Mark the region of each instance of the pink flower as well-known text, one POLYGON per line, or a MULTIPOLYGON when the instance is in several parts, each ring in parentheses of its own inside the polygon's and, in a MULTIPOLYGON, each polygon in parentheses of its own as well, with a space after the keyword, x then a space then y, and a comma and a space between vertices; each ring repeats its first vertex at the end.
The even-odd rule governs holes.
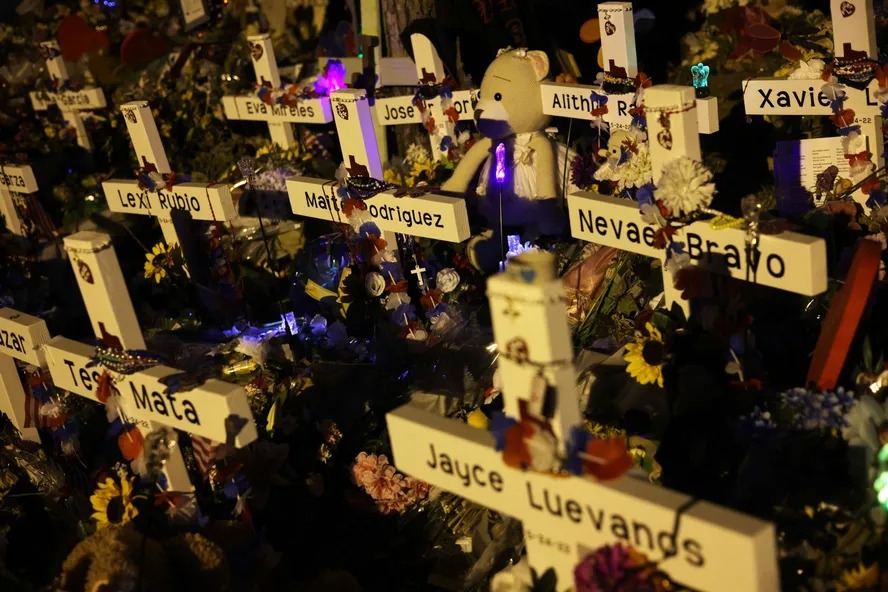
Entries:
POLYGON ((407 507, 427 497, 429 492, 429 484, 399 473, 389 462, 385 455, 378 455, 362 452, 357 456, 353 471, 353 475, 356 483, 364 489, 377 503, 377 509, 386 514, 403 512, 407 507))

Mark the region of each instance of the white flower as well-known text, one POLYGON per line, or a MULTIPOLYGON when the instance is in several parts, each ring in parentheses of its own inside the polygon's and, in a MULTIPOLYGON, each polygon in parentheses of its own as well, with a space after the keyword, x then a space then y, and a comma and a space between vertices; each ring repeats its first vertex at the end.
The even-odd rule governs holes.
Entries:
POLYGON ((661 227, 666 225, 666 220, 662 215, 659 208, 656 204, 641 204, 640 209, 642 220, 648 224, 656 225, 661 227))
POLYGON ((429 162, 431 160, 431 156, 428 150, 424 146, 414 143, 408 147, 406 154, 406 160, 412 164, 429 162))
POLYGON ((666 261, 664 266, 667 271, 674 275, 679 271, 689 265, 691 260, 689 255, 686 251, 681 253, 673 253, 666 261))
POLYGON ((427 332, 423 329, 418 328, 408 332, 407 337, 408 340, 419 341, 425 341, 429 336, 427 332))
POLYGON ((378 297, 384 292, 386 284, 386 279, 379 273, 371 270, 365 277, 365 289, 371 297, 378 297))
POLYGON ((462 321, 460 314, 454 308, 450 308, 449 310, 433 316, 430 320, 432 332, 440 337, 445 337, 454 332, 458 329, 462 321))
POLYGON ((815 58, 807 61, 801 60, 798 66, 793 72, 789 74, 788 79, 795 80, 803 79, 804 80, 820 80, 825 64, 822 60, 815 58))
POLYGON ((460 276, 453 268, 446 268, 439 271, 436 276, 436 287, 444 293, 450 293, 457 287, 460 282, 460 276))
POLYGON ((410 304, 410 297, 406 293, 400 292, 392 292, 387 297, 385 301, 385 310, 395 310, 403 304, 410 304))
POLYGON ((508 567, 493 576, 490 588, 491 592, 531 592, 533 585, 533 580, 530 566, 525 555, 517 564, 508 567))
POLYGON ((352 227, 355 232, 359 232, 361 227, 364 223, 373 221, 373 218, 368 210, 363 210, 358 208, 354 208, 348 217, 348 222, 352 227))
POLYGON ((713 175, 703 164, 686 157, 682 157, 666 164, 663 168, 661 177, 656 186, 654 193, 655 199, 660 200, 673 214, 684 213, 690 213, 709 206, 716 191, 712 179, 713 175))
POLYGON ((594 179, 601 181, 606 181, 619 182, 621 179, 621 168, 619 167, 609 158, 606 162, 601 165, 594 173, 594 179))
POLYGON ((554 471, 559 463, 557 453, 558 445, 555 436, 550 432, 538 428, 534 428, 534 433, 529 437, 524 440, 530 457, 530 468, 536 471, 543 472, 554 471))
POLYGON ((646 144, 639 144, 637 153, 631 153, 628 159, 620 168, 620 181, 619 185, 621 189, 638 188, 644 185, 652 182, 652 169, 649 152, 646 144))

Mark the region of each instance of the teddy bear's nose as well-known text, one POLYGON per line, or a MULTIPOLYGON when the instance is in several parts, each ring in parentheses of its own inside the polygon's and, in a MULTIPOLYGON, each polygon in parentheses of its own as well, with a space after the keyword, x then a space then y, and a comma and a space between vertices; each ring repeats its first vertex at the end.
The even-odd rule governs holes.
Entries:
POLYGON ((474 118, 475 120, 479 120, 484 110, 482 109, 476 109, 474 112, 474 118))

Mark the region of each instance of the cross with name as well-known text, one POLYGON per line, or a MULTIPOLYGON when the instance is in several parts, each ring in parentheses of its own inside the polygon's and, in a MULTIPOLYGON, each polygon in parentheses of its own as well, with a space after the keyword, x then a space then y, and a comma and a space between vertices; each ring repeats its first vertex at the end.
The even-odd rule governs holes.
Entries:
MULTIPOLYGON (((820 77, 813 79, 754 78, 743 82, 743 95, 745 110, 748 115, 813 116, 832 115, 831 100, 822 90, 823 81, 820 77)), ((870 59, 877 60, 879 55, 875 31, 875 20, 872 0, 830 0, 835 55, 838 60, 870 59)), ((877 168, 884 165, 884 146, 880 103, 875 99, 879 81, 873 79, 867 87, 861 90, 845 85, 843 89, 847 97, 844 107, 855 111, 855 123, 860 125, 860 134, 866 137, 869 151, 877 168)), ((865 206, 868 196, 857 190, 853 196, 855 200, 865 206)))
POLYGON ((15 360, 41 368, 45 366, 45 357, 41 346, 50 340, 48 329, 44 320, 18 311, 11 308, 0 308, 0 413, 5 413, 25 441, 40 442, 36 419, 33 414, 15 360))
MULTIPOLYGON (((495 448, 494 436, 486 431, 426 411, 408 404, 386 415, 395 465, 399 470, 496 511, 522 521, 529 564, 541 575, 550 567, 556 572, 559 591, 573 587, 573 568, 588 553, 606 544, 629 544, 655 562, 674 582, 700 590, 734 589, 755 592, 770 592, 779 588, 775 525, 653 484, 631 473, 603 483, 590 476, 522 470, 506 464, 495 448)), ((563 287, 555 272, 555 258, 547 252, 524 253, 512 259, 506 271, 488 280, 488 290, 506 414, 534 417, 561 435, 580 423, 580 415, 563 287), (541 374, 546 384, 546 402, 533 401, 533 385, 541 374), (522 313, 514 318, 503 315, 511 297, 522 313)))
MULTIPOLYGON (((416 197, 396 197, 396 190, 385 190, 366 200, 367 211, 372 221, 380 230, 386 243, 386 249, 397 255, 396 233, 456 243, 467 240, 470 235, 468 216, 464 200, 431 193, 416 197)), ((332 93, 331 98, 341 149, 349 177, 362 177, 383 178, 383 168, 374 133, 373 118, 365 90, 343 89, 332 93)), ((292 210, 295 214, 340 223, 348 223, 348 219, 341 210, 336 181, 298 177, 286 181, 292 210)))
POLYGON ((86 150, 92 150, 93 147, 81 116, 81 112, 105 108, 107 104, 102 88, 88 87, 75 91, 64 88, 71 81, 57 41, 40 42, 40 51, 45 60, 51 86, 49 90, 31 92, 30 96, 33 108, 37 111, 45 111, 52 105, 57 105, 67 125, 75 130, 78 144, 86 150))
MULTIPOLYGON (((122 422, 138 425, 146 440, 152 431, 169 428, 221 442, 228 442, 237 447, 245 446, 257 438, 257 431, 245 390, 239 386, 213 379, 187 390, 170 389, 169 379, 184 373, 168 366, 156 365, 146 369, 113 377, 118 392, 122 422), (231 437, 228 425, 233 417, 240 418, 240 430, 231 437)), ((146 346, 110 236, 86 230, 64 238, 64 245, 76 277, 95 335, 106 346, 114 346, 127 350, 145 350, 146 346)), ((90 364, 97 352, 94 347, 59 336, 46 343, 44 347, 48 369, 56 386, 80 396, 98 401, 96 393, 102 370, 90 364)), ((172 446, 164 467, 169 491, 189 491, 193 488, 178 446, 172 446)))
MULTIPOLYGON (((714 229, 707 221, 697 221, 683 227, 672 237, 673 241, 682 242, 692 264, 709 271, 743 280, 753 279, 755 283, 809 296, 825 292, 827 285, 826 245, 822 239, 791 232, 760 236, 758 257, 746 257, 746 230, 738 228, 714 229)), ((638 202, 581 191, 569 195, 567 199, 572 234, 575 238, 659 259, 665 262, 665 250, 654 246, 655 226, 647 224, 642 218, 638 202)), ((665 122, 659 116, 647 116, 648 138, 657 138, 668 132, 672 142, 649 141, 653 180, 658 183, 664 166, 682 156, 698 162, 702 160, 696 117, 693 111, 695 97, 694 88, 670 85, 658 85, 645 90, 645 108, 652 113, 670 113, 665 122)), ((687 302, 680 299, 671 276, 664 264, 664 289, 668 306, 678 302, 688 313, 687 302)))
MULTIPOLYGON (((447 155, 449 149, 456 146, 455 123, 461 116, 473 121, 474 107, 478 100, 476 91, 464 90, 454 90, 452 94, 452 108, 446 112, 442 107, 442 99, 436 91, 433 97, 422 99, 429 114, 429 124, 427 128, 433 160, 438 160, 447 155)), ((428 38, 420 34, 411 34, 411 41, 415 62, 416 75, 419 81, 420 93, 425 88, 434 89, 445 80, 446 74, 443 63, 434 46, 428 38)), ((414 95, 377 98, 375 105, 376 116, 381 126, 423 123, 422 114, 414 104, 414 95)))
MULTIPOLYGON (((607 112, 599 117, 609 125, 611 130, 624 129, 631 127, 633 117, 630 110, 635 107, 636 93, 609 94, 599 85, 585 85, 551 82, 540 85, 545 115, 592 121, 599 118, 591 112, 600 107, 592 98, 592 92, 607 97, 607 112)), ((605 70, 605 75, 622 79, 634 79, 639 72, 635 39, 633 6, 631 2, 602 2, 598 7, 600 33, 605 70)), ((698 98, 696 112, 700 133, 709 134, 717 132, 719 127, 717 97, 698 98)))
POLYGON ((282 83, 269 33, 247 37, 247 43, 260 92, 241 96, 224 96, 222 99, 225 116, 230 120, 263 121, 267 122, 272 141, 282 148, 289 148, 298 145, 293 133, 292 123, 315 124, 323 124, 333 121, 329 97, 309 98, 294 98, 291 105, 276 102, 266 103, 261 97, 263 92, 267 93, 280 91, 282 83))
POLYGON ((16 205, 17 200, 22 200, 26 195, 38 192, 38 186, 32 168, 28 165, 13 165, 0 163, 0 212, 3 216, 6 227, 11 233, 21 236, 27 236, 27 229, 16 205))
MULTIPOLYGON (((177 243, 182 249, 188 269, 196 266, 191 263, 199 260, 198 249, 189 228, 190 220, 228 222, 236 218, 236 210, 227 184, 221 183, 210 184, 189 182, 166 185, 160 180, 152 190, 146 185, 146 181, 112 179, 101 183, 110 210, 117 213, 147 215, 156 217, 160 224, 165 242, 171 247, 177 243)), ((138 101, 122 104, 121 109, 143 176, 154 174, 169 176, 172 172, 153 116, 147 102, 138 101)))

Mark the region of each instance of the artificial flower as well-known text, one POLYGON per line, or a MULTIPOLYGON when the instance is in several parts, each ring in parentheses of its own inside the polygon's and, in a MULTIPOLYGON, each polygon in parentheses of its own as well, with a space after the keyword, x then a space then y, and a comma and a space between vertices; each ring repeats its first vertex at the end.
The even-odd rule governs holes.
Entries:
POLYGON ((386 287, 386 280, 381 274, 375 271, 371 271, 366 274, 365 279, 365 288, 368 294, 372 297, 378 297, 382 295, 386 287))
POLYGON ((156 283, 160 283, 168 274, 168 269, 173 263, 166 245, 162 243, 158 243, 153 247, 151 252, 146 254, 146 261, 144 267, 144 275, 147 280, 153 277, 156 283))
POLYGON ((654 592, 671 589, 655 579, 656 571, 645 556, 630 546, 617 543, 613 545, 605 545, 585 556, 575 568, 574 573, 576 592, 654 592))
POLYGON ((654 191, 655 198, 671 211, 674 216, 682 213, 688 214, 709 206, 716 192, 712 173, 701 163, 685 156, 670 162, 663 167, 662 173, 654 191))
POLYGON ((466 420, 467 424, 478 429, 486 430, 489 425, 489 420, 482 410, 477 408, 468 414, 466 420))
POLYGON ((414 164, 431 162, 431 156, 429 151, 423 146, 413 142, 407 149, 406 154, 406 160, 411 163, 414 164))
POLYGON ((879 568, 878 563, 873 563, 867 567, 861 562, 855 568, 844 571, 841 577, 841 581, 836 583, 836 592, 845 592, 860 591, 874 589, 878 583, 879 577, 879 568))
POLYGON ((792 80, 820 80, 825 66, 824 60, 816 59, 804 60, 800 61, 795 69, 789 74, 788 78, 792 80))
POLYGON ((120 474, 120 485, 111 477, 106 478, 104 483, 100 483, 90 499, 94 511, 91 517, 97 521, 97 528, 103 528, 112 524, 124 524, 130 522, 138 516, 138 510, 133 504, 133 478, 120 474))
POLYGON ((635 342, 625 345, 626 352, 623 359, 628 363, 626 371, 642 385, 655 383, 659 386, 663 387, 663 376, 662 371, 666 356, 666 351, 662 336, 659 330, 650 323, 646 324, 647 336, 639 334, 635 342))
POLYGON ((456 289, 460 282, 460 278, 459 273, 452 268, 446 268, 439 271, 436 275, 436 288, 446 294, 451 292, 456 289))
POLYGON ((429 492, 429 484, 410 477, 406 477, 400 473, 390 464, 386 455, 369 454, 362 451, 356 458, 352 471, 355 482, 369 495, 377 502, 377 508, 386 514, 403 512, 407 507, 427 497, 429 492))

